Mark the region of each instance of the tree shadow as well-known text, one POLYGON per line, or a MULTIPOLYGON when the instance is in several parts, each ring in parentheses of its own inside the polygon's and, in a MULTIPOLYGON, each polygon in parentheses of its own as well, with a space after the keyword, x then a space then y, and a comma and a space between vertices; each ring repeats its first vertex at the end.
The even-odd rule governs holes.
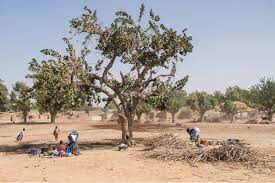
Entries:
MULTIPOLYGON (((28 154, 29 149, 32 148, 48 148, 51 146, 56 146, 59 144, 57 143, 34 143, 35 141, 28 143, 14 145, 12 146, 8 145, 4 145, 0 146, 0 153, 17 154, 28 154)), ((113 149, 119 142, 119 140, 117 139, 108 139, 100 141, 96 141, 88 142, 89 141, 83 142, 79 142, 78 144, 80 151, 93 150, 104 150, 113 149)))
POLYGON ((50 144, 42 143, 38 144, 20 144, 12 146, 7 145, 1 146, 0 147, 0 153, 19 154, 26 154, 28 153, 28 149, 31 148, 45 148, 49 147, 50 144))
MULTIPOLYGON (((11 146, 9 145, 0 146, 0 153, 15 154, 28 154, 28 150, 31 148, 48 148, 51 146, 55 146, 59 144, 57 143, 34 143, 38 141, 32 141, 23 144, 19 144, 11 146)), ((78 143, 78 144, 80 151, 97 150, 109 150, 114 149, 117 145, 121 143, 121 139, 117 138, 113 139, 103 139, 100 141, 82 141, 78 143)), ((138 144, 142 144, 144 138, 134 138, 135 142, 138 144)))
POLYGON ((41 121, 37 122, 35 121, 31 121, 26 123, 22 122, 15 122, 17 123, 8 122, 0 123, 0 126, 11 125, 44 125, 53 124, 51 122, 45 121, 39 122, 41 121))
MULTIPOLYGON (((158 132, 162 130, 173 129, 180 127, 173 123, 169 124, 170 123, 155 123, 153 124, 134 124, 134 132, 158 132)), ((121 130, 121 126, 118 124, 96 124, 91 126, 97 129, 108 129, 121 130)), ((182 125, 181 125, 182 127, 184 126, 182 125)))

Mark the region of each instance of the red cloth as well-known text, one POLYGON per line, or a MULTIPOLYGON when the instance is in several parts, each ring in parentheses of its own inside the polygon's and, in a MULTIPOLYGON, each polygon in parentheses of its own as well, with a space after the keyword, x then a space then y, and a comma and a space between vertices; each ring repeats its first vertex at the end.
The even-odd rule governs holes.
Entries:
POLYGON ((59 150, 57 151, 66 151, 66 149, 67 145, 65 144, 60 144, 57 149, 59 150))

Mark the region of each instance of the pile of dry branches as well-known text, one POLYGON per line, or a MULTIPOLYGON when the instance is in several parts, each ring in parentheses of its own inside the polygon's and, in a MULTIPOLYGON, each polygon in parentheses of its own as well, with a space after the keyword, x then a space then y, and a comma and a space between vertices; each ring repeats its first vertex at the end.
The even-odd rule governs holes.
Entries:
POLYGON ((224 162, 228 163, 230 162, 234 163, 238 162, 243 163, 248 166, 253 167, 260 165, 265 165, 266 160, 266 156, 260 153, 254 149, 245 145, 233 145, 225 144, 217 146, 209 146, 201 148, 195 146, 189 142, 184 141, 180 138, 170 133, 166 133, 156 137, 145 140, 145 156, 147 157, 159 159, 164 160, 168 160, 181 161, 190 163, 203 162, 224 162))

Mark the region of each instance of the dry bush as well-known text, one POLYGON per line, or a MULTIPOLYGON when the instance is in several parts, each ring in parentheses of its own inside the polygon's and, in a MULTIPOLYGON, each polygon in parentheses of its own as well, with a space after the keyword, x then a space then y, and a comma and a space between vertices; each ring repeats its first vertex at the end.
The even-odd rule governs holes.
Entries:
POLYGON ((213 118, 208 118, 204 121, 207 122, 215 123, 219 123, 223 122, 221 118, 222 117, 211 117, 213 118))
POLYGON ((168 160, 181 161, 189 163, 204 162, 215 162, 238 163, 242 163, 250 167, 254 167, 266 164, 266 155, 262 154, 248 146, 239 144, 235 145, 224 144, 217 146, 209 146, 201 148, 195 146, 189 142, 187 142, 180 138, 170 133, 166 133, 156 137, 145 140, 145 156, 150 158, 154 158, 162 160, 168 160))
POLYGON ((253 119, 246 121, 245 124, 258 124, 258 120, 256 119, 253 119))
POLYGON ((249 124, 269 124, 272 123, 268 120, 265 120, 259 121, 255 119, 251 119, 253 120, 248 120, 248 121, 244 123, 249 124))
POLYGON ((270 124, 272 122, 268 120, 263 120, 258 123, 260 124, 270 124))

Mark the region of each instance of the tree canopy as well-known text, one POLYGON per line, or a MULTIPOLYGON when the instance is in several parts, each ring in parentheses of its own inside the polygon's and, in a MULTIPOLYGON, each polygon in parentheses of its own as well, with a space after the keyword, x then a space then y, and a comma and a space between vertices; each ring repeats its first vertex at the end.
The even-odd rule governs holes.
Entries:
POLYGON ((34 84, 32 88, 32 94, 36 102, 37 108, 44 111, 50 112, 51 116, 51 122, 54 123, 55 119, 57 113, 69 110, 74 107, 87 100, 91 95, 87 95, 87 91, 84 84, 84 77, 83 73, 78 71, 81 66, 81 61, 85 55, 85 50, 82 50, 81 57, 76 57, 76 52, 73 48, 68 39, 64 39, 67 47, 66 50, 66 54, 62 55, 55 51, 50 49, 41 50, 41 53, 46 56, 50 56, 51 58, 40 62, 35 59, 33 59, 30 63, 29 69, 30 73, 27 77, 33 79, 34 84), (80 79, 83 84, 79 87, 78 83, 80 79))
POLYGON ((212 101, 211 99, 211 95, 210 95, 205 92, 199 92, 197 91, 192 93, 188 96, 187 103, 190 107, 190 108, 199 112, 200 114, 199 122, 200 120, 200 122, 204 120, 204 116, 207 110, 213 109, 215 106, 212 101))
POLYGON ((70 25, 73 33, 85 36, 83 43, 92 50, 99 52, 102 57, 94 67, 90 66, 85 70, 89 73, 89 81, 94 84, 91 87, 97 92, 104 93, 108 101, 112 101, 115 105, 118 111, 127 118, 129 125, 129 137, 132 138, 133 134, 133 121, 137 108, 139 104, 152 96, 156 95, 159 88, 160 84, 170 77, 175 75, 176 69, 176 63, 183 60, 183 57, 192 51, 191 36, 187 35, 187 28, 180 32, 166 26, 160 23, 160 17, 150 10, 148 18, 144 18, 145 10, 144 5, 141 5, 138 18, 134 18, 126 12, 120 11, 116 12, 116 16, 110 25, 102 26, 99 22, 96 11, 91 10, 85 6, 84 12, 81 16, 70 21, 70 25), (119 63, 125 66, 123 70, 119 68, 119 63))
POLYGON ((16 82, 10 95, 10 97, 11 109, 16 112, 20 112, 23 114, 23 118, 25 123, 27 122, 27 116, 29 111, 31 110, 32 106, 31 100, 30 89, 25 83, 21 82, 16 82))
POLYGON ((258 84, 254 85, 251 89, 253 101, 259 109, 267 111, 269 120, 272 121, 272 116, 275 110, 275 81, 271 78, 262 78, 258 84))
POLYGON ((7 88, 4 84, 2 80, 0 78, 0 111, 4 111, 2 112, 8 111, 9 107, 8 93, 8 89, 7 88))
POLYGON ((179 81, 175 83, 173 83, 169 80, 161 85, 160 86, 156 96, 149 98, 147 102, 148 102, 155 108, 159 110, 169 111, 172 115, 172 121, 174 124, 175 120, 175 113, 182 107, 187 104, 186 103, 187 93, 183 89, 188 80, 188 76, 186 76, 186 77, 179 81))
POLYGON ((226 116, 227 114, 230 118, 231 122, 233 122, 235 118, 235 116, 238 111, 237 107, 236 106, 232 100, 226 100, 222 107, 222 111, 226 113, 226 116))

